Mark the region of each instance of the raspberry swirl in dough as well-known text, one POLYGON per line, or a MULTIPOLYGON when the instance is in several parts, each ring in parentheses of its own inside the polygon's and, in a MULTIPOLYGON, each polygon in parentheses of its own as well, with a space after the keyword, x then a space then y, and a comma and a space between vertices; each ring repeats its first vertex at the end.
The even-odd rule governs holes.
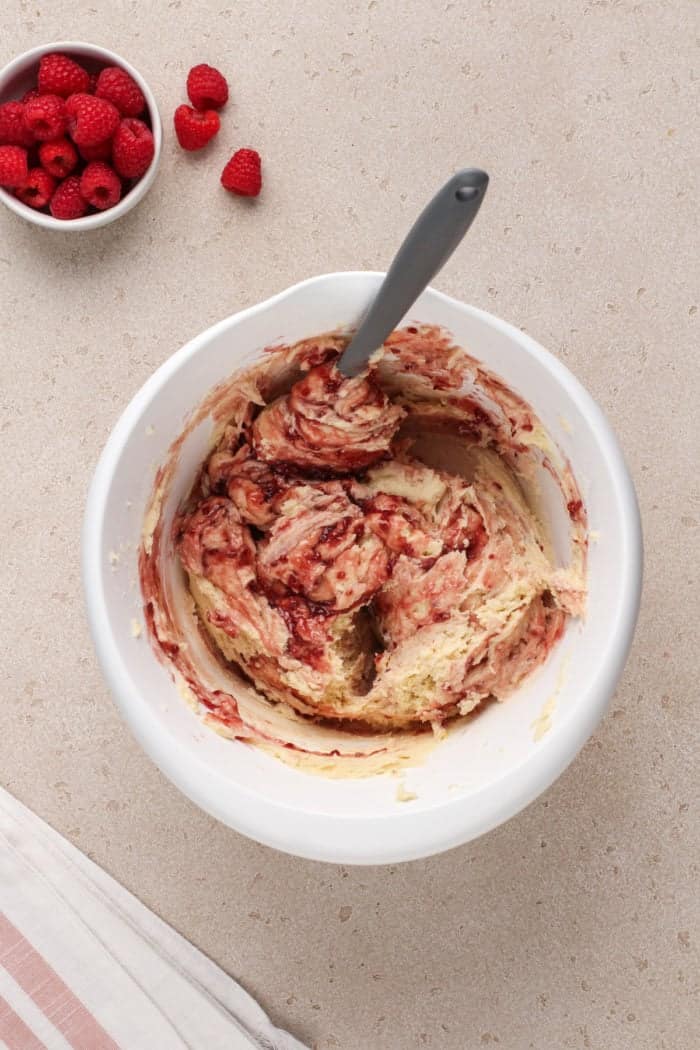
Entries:
MULTIPOLYGON (((530 407, 437 328, 422 327, 394 332, 366 376, 345 379, 333 363, 346 340, 334 335, 279 349, 239 380, 222 432, 176 521, 173 534, 200 625, 223 666, 240 672, 263 700, 318 722, 388 731, 431 724, 435 727, 491 698, 502 699, 545 660, 570 617, 581 615, 584 603, 585 513, 576 484, 565 465, 555 466, 550 445, 530 407), (571 558, 567 566, 556 566, 543 528, 524 493, 537 465, 554 475, 571 517, 571 558), (438 469, 439 448, 460 453, 460 470, 438 469)), ((142 557, 142 584, 148 599, 152 633, 192 685, 184 647, 173 646, 165 603, 160 600, 153 550, 142 557)), ((238 733, 241 717, 233 684, 230 692, 197 693, 213 718, 238 733)))

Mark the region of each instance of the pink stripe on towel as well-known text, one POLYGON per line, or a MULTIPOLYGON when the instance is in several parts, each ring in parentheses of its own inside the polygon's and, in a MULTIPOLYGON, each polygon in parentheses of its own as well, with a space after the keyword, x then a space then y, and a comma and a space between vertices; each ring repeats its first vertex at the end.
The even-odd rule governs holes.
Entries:
POLYGON ((0 913, 0 963, 55 1027, 76 1050, 119 1050, 118 1046, 84 1005, 40 954, 4 914, 0 913))
POLYGON ((16 1013, 5 999, 0 996, 0 1039, 9 1050, 47 1050, 45 1044, 38 1039, 20 1016, 16 1013))

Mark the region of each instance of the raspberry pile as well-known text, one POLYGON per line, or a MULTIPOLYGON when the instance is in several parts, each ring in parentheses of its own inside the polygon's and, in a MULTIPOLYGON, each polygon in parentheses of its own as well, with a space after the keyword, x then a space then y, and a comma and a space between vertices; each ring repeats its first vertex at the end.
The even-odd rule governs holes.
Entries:
MULTIPOLYGON (((186 82, 187 92, 191 105, 183 104, 177 107, 174 114, 174 128, 180 147, 189 152, 201 150, 218 134, 221 124, 218 111, 228 102, 229 92, 227 81, 218 70, 208 64, 199 64, 190 70, 186 82)), ((262 185, 260 156, 254 149, 244 148, 236 151, 223 169, 220 181, 226 190, 239 196, 258 197, 262 185)))
POLYGON ((146 172, 154 156, 155 148, 143 93, 131 76, 120 67, 108 66, 93 75, 66 54, 50 53, 41 58, 37 75, 37 86, 21 98, 0 105, 0 185, 12 191, 25 204, 64 221, 113 207, 146 172))

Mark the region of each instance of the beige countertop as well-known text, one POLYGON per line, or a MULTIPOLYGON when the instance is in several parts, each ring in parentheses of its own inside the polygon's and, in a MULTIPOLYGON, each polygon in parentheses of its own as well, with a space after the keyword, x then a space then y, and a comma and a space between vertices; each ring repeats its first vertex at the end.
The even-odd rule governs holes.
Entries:
POLYGON ((591 1048, 603 1050, 687 1050, 700 1044, 698 774, 698 406, 697 123, 697 6, 689 0, 485 0, 479 3, 396 2, 124 3, 7 0, 0 14, 0 65, 31 45, 58 39, 88 39, 119 51, 140 69, 155 90, 167 129, 161 173, 144 203, 115 225, 86 235, 48 234, 0 210, 2 533, 4 539, 2 783, 247 986, 277 1020, 320 1050, 591 1048), (483 165, 493 176, 486 205, 463 247, 437 280, 437 287, 521 325, 568 364, 605 408, 624 446, 643 508, 647 561, 644 602, 632 655, 607 719, 555 787, 517 818, 473 844, 432 859, 389 868, 349 869, 296 860, 248 841, 196 810, 145 758, 116 713, 97 667, 84 617, 79 569, 80 527, 87 485, 99 452, 120 411, 149 374, 187 339, 225 315, 313 274, 340 269, 383 268, 415 215, 444 175, 465 163, 483 165), (191 64, 210 60, 229 75, 233 94, 218 141, 203 155, 186 156, 175 146, 169 124, 191 64), (265 192, 254 206, 224 194, 217 177, 230 149, 257 146, 264 162, 265 192))

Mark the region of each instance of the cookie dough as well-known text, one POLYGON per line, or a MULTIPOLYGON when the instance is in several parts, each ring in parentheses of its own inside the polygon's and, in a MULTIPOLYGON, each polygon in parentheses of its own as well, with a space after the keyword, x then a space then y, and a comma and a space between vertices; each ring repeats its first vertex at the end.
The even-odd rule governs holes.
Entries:
MULTIPOLYGON (((436 727, 492 698, 502 700, 546 659, 571 616, 581 616, 584 604, 585 508, 566 466, 552 469, 542 425, 523 401, 436 328, 424 326, 394 332, 363 377, 345 379, 333 363, 347 341, 341 336, 322 337, 277 350, 242 378, 217 441, 174 525, 175 549, 185 572, 201 628, 222 664, 242 674, 260 696, 303 717, 339 726, 390 731, 431 724, 436 727), (547 534, 527 494, 535 463, 546 463, 560 486, 571 521, 571 558, 567 566, 556 565, 547 534), (459 470, 436 465, 455 460, 459 470)), ((236 720, 235 704, 214 704, 215 716, 236 720)))

